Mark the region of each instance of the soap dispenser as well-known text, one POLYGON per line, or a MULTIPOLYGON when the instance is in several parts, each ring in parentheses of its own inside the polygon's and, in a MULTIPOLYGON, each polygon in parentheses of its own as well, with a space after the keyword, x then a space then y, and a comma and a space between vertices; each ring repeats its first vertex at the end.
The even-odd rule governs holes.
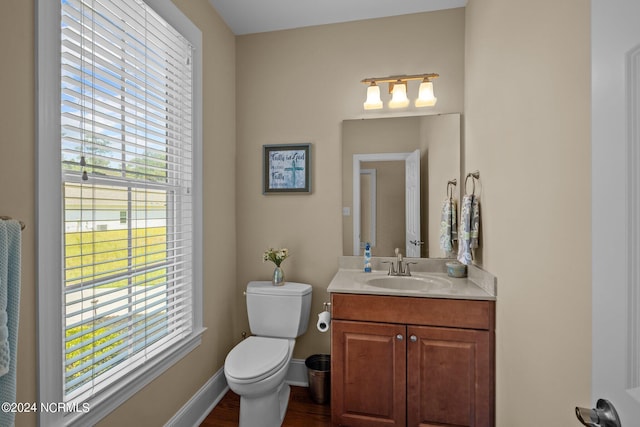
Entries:
POLYGON ((371 246, 369 242, 367 242, 365 246, 364 255, 364 272, 368 272, 369 274, 372 270, 371 265, 371 246))

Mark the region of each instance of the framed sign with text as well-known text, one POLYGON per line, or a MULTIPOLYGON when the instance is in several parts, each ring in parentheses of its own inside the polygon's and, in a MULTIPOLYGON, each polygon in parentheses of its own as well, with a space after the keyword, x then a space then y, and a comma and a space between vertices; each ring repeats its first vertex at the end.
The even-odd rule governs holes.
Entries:
POLYGON ((285 144, 263 145, 263 194, 282 193, 311 193, 311 172, 310 168, 311 144, 306 142, 305 144, 285 144))

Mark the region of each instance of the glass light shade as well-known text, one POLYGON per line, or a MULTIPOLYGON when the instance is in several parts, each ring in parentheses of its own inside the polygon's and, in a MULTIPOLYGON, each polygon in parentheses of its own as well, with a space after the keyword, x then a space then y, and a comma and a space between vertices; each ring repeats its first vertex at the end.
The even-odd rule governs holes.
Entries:
POLYGON ((415 102, 415 107, 423 107, 434 106, 438 99, 434 96, 433 87, 433 83, 429 81, 423 81, 419 87, 419 92, 418 97, 415 102))
POLYGON ((365 110, 378 109, 383 108, 383 103, 380 96, 380 88, 373 82, 367 89, 367 98, 363 105, 365 110))
POLYGON ((408 106, 410 102, 407 96, 406 92, 406 88, 407 88, 405 83, 396 83, 393 87, 392 94, 392 98, 389 104, 389 108, 403 108, 408 106))

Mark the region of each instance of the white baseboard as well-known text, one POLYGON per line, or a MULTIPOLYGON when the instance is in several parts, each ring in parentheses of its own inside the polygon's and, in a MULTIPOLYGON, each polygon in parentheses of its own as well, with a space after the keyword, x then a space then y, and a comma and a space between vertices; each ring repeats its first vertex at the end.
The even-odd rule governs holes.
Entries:
POLYGON ((229 390, 223 368, 220 368, 188 401, 165 425, 165 427, 198 427, 202 422, 229 390))
MULTIPOLYGON (((223 368, 220 368, 189 400, 165 425, 165 427, 198 427, 229 390, 224 373, 223 368)), ((304 359, 292 359, 290 363, 286 378, 286 382, 295 386, 299 386, 308 387, 308 377, 304 359)))
POLYGON ((304 359, 292 359, 289 365, 289 367, 285 381, 289 384, 296 386, 309 387, 307 370, 304 359))

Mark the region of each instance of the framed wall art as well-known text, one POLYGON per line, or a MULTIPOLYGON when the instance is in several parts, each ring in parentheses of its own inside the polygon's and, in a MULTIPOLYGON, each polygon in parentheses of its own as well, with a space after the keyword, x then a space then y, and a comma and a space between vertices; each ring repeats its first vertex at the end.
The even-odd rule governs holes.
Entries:
POLYGON ((311 193, 311 172, 310 168, 311 146, 310 142, 302 144, 283 144, 263 145, 263 194, 284 193, 311 193))

